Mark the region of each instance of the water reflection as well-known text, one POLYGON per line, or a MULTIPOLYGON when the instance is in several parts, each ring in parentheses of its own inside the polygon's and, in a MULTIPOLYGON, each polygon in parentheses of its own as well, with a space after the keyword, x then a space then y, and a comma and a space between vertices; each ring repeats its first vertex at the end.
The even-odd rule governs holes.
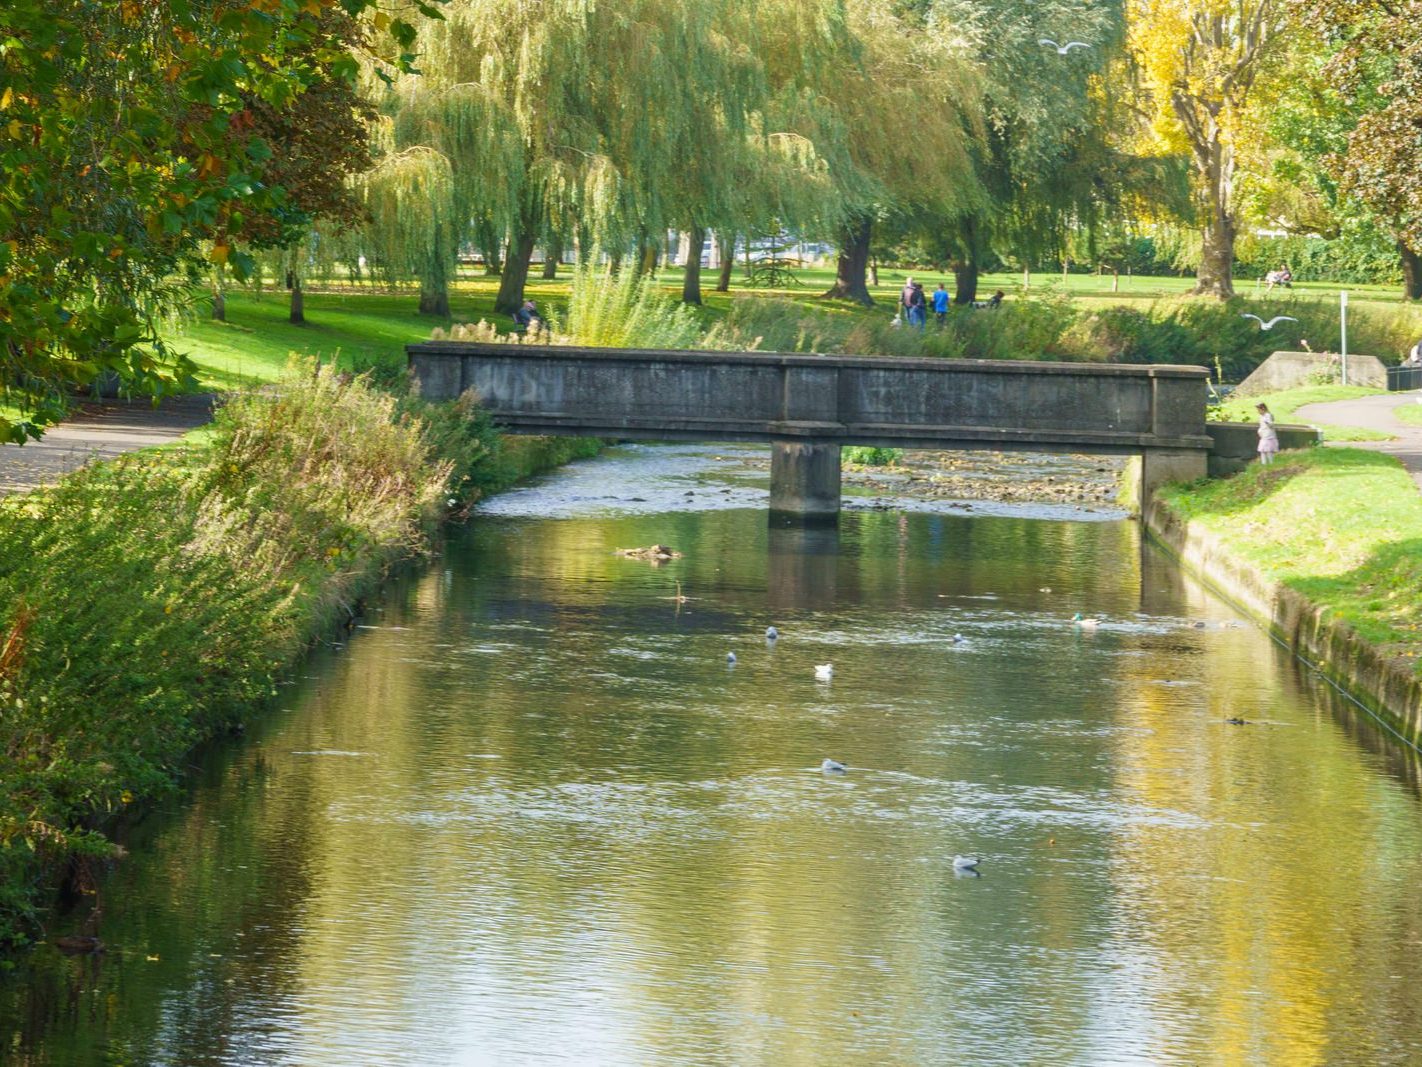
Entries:
MULTIPOLYGON (((191 797, 137 829, 132 859, 104 886, 106 959, 80 962, 45 952, 0 990, 0 1047, 13 1063, 821 1063, 850 1055, 871 1063, 1408 1062, 1422 1056, 1416 1022, 1422 828, 1406 767, 1278 649, 1140 544, 1134 526, 868 512, 845 515, 840 531, 769 530, 760 510, 539 515, 537 492, 484 517, 434 567, 396 587, 348 649, 319 656, 285 708, 238 748, 214 755, 191 797), (613 549, 657 541, 685 554, 662 568, 614 556, 613 549), (980 853, 982 878, 954 877, 953 854, 980 853), (1094 634, 1068 624, 1077 609, 1103 617, 1094 634), (850 764, 847 776, 820 774, 825 755, 850 764), (813 665, 830 661, 834 681, 816 682, 813 665)), ((580 494, 630 496, 617 461, 574 471, 580 494)))

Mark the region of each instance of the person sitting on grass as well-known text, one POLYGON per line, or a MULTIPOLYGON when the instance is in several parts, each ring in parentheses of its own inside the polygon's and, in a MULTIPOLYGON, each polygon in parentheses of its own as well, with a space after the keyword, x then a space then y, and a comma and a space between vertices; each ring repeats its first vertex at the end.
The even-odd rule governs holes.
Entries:
POLYGON ((537 323, 535 331, 544 327, 544 321, 537 311, 535 302, 527 298, 519 310, 513 314, 516 332, 526 332, 537 323))

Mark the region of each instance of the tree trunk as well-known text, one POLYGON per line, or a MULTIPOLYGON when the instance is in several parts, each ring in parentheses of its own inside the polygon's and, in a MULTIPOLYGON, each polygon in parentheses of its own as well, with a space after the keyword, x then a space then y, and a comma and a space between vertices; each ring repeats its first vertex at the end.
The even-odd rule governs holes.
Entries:
POLYGON ((495 304, 495 311, 511 315, 522 307, 525 297, 525 288, 536 237, 536 227, 526 219, 520 230, 510 242, 508 251, 495 304))
POLYGON ((878 287, 880 283, 879 276, 879 267, 877 257, 870 259, 869 270, 870 282, 873 287, 878 287))
POLYGON ((1422 255, 1403 242, 1399 241, 1398 248, 1402 261, 1404 280, 1404 295, 1406 300, 1422 300, 1422 255))
POLYGON ((451 318, 447 287, 428 288, 422 284, 418 310, 420 314, 434 317, 451 318))
POLYGON ((847 225, 841 236, 840 250, 837 261, 837 270, 835 284, 822 295, 827 298, 852 300, 871 307, 875 304, 866 284, 866 272, 870 254, 870 244, 872 233, 872 218, 865 216, 847 225))
POLYGON ((225 267, 219 264, 214 272, 212 288, 212 297, 211 320, 226 322, 225 297, 226 284, 225 279, 225 267))
POLYGON ((654 240, 649 240, 642 243, 639 252, 638 273, 642 275, 649 275, 655 278, 657 270, 660 249, 658 243, 654 240))
POLYGON ((304 297, 299 274, 291 270, 288 274, 288 280, 290 287, 290 301, 289 322, 293 324, 306 324, 304 313, 304 297))
POLYGON ((718 231, 716 238, 718 250, 719 270, 716 291, 721 292, 729 292, 734 264, 734 234, 723 235, 718 231))
POLYGON ((550 238, 545 247, 545 253, 543 267, 541 275, 543 279, 556 279, 558 266, 563 254, 563 241, 559 238, 550 238))
POLYGON ((1192 147, 1206 202, 1206 215, 1203 228, 1201 256, 1193 295, 1213 296, 1221 300, 1227 300, 1235 296, 1232 275, 1236 229, 1236 221, 1232 209, 1233 181, 1235 166, 1232 148, 1223 141, 1219 128, 1212 123, 1207 134, 1194 141, 1192 147))
POLYGON ((498 276, 501 272, 501 253, 502 235, 486 223, 478 223, 476 227, 476 240, 485 261, 484 272, 486 276, 498 276))
POLYGON ((682 299, 684 303, 698 305, 702 303, 700 278, 701 270, 701 251, 705 238, 705 228, 693 224, 688 231, 688 252, 684 266, 684 277, 682 299))
POLYGON ((979 268, 976 262, 969 260, 960 260, 954 264, 955 288, 954 303, 961 306, 971 305, 977 298, 977 291, 979 275, 979 268))

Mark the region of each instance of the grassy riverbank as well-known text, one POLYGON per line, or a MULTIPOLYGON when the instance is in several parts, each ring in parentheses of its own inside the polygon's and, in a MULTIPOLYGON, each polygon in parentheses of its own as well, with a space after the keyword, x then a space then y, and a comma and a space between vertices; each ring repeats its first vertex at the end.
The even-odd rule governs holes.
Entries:
MULTIPOLYGON (((1381 394, 1385 390, 1355 386, 1329 385, 1311 385, 1273 393, 1243 397, 1231 396, 1217 410, 1218 417, 1226 421, 1255 422, 1258 417, 1256 405, 1261 402, 1266 403, 1278 421, 1289 422, 1298 409, 1311 404, 1331 402, 1381 394)), ((1319 426, 1328 440, 1350 442, 1388 440, 1390 435, 1380 431, 1359 427, 1336 426, 1324 424, 1319 426)))
POLYGON ((0 944, 16 945, 43 932, 39 905, 59 874, 85 878, 115 854, 106 833, 125 813, 177 785, 192 747, 233 727, 274 695, 273 682, 317 637, 347 622, 360 598, 394 563, 426 551, 440 519, 527 474, 597 449, 589 441, 535 439, 506 447, 487 420, 468 406, 433 409, 324 372, 288 378, 275 390, 234 397, 201 442, 139 454, 79 471, 53 487, 0 501, 0 757, 0 944))
POLYGON ((1218 537, 1226 551, 1254 566, 1267 579, 1297 593, 1349 627, 1362 639, 1422 678, 1422 498, 1403 466, 1390 457, 1359 449, 1319 448, 1285 453, 1271 466, 1254 465, 1234 478, 1166 488, 1160 497, 1178 516, 1218 537))

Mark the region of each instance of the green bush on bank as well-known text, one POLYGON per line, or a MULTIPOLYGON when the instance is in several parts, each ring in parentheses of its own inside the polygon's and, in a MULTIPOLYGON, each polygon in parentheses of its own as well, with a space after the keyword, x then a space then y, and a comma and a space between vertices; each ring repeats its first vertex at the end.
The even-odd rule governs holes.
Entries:
MULTIPOLYGON (((725 322, 722 335, 733 346, 775 351, 920 357, 1041 360, 1202 365, 1214 369, 1223 381, 1238 382, 1276 350, 1300 350, 1305 339, 1315 351, 1338 351, 1341 341, 1338 308, 1333 302, 1299 294, 1241 297, 1226 303, 1188 298, 1162 299, 1144 307, 1115 305, 1102 308, 1052 292, 1010 297, 996 311, 954 307, 941 325, 932 316, 923 330, 895 324, 892 309, 865 312, 845 307, 807 308, 792 301, 755 296, 737 297, 725 322), (1270 319, 1282 314, 1297 319, 1264 332, 1246 313, 1270 319)), ((1407 349, 1422 333, 1422 312, 1409 306, 1385 309, 1355 306, 1349 320, 1349 351, 1377 354, 1388 361, 1407 349)))
POLYGON ((505 448, 486 417, 467 399, 440 407, 397 398, 327 368, 233 400, 220 410, 205 444, 138 454, 78 471, 53 487, 0 501, 0 753, 0 944, 17 945, 38 931, 36 904, 63 865, 104 860, 114 851, 103 832, 127 809, 174 787, 192 747, 238 722, 273 695, 273 680, 320 634, 348 617, 359 599, 395 562, 426 550, 439 517, 540 468, 597 448, 576 438, 505 448))

